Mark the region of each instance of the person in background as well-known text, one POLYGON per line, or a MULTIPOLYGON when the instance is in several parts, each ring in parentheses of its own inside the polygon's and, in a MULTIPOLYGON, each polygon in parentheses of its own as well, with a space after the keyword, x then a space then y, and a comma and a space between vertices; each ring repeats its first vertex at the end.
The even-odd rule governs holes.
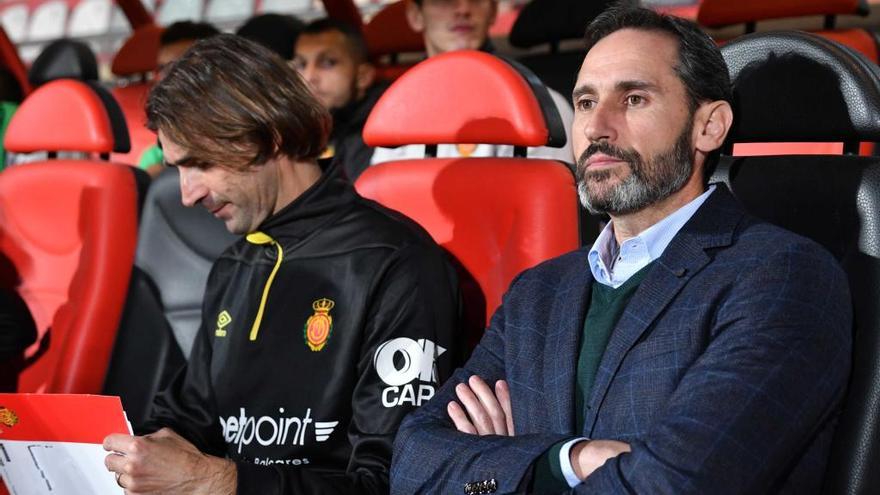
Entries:
POLYGON ((375 68, 368 58, 368 51, 362 32, 341 21, 326 18, 314 21, 307 25, 298 38, 295 48, 294 65, 324 107, 329 110, 333 118, 333 128, 324 157, 336 157, 344 166, 346 174, 352 182, 369 166, 373 149, 365 144, 362 135, 363 127, 371 110, 387 87, 387 83, 377 81, 375 68))
MULTIPOLYGON (((496 19, 498 0, 412 0, 407 3, 407 19, 413 30, 422 34, 428 57, 456 50, 481 50, 491 53, 494 49, 489 38, 489 29, 496 19)), ((566 131, 567 142, 563 148, 540 147, 528 149, 528 156, 558 160, 571 164, 574 160, 571 149, 571 124, 573 113, 570 101, 551 89, 547 88, 566 131)), ((479 156, 513 156, 513 147, 504 145, 474 144, 442 144, 437 147, 437 157, 479 156)), ((387 161, 424 157, 424 145, 410 145, 393 148, 375 148, 371 164, 377 164, 387 161)))
MULTIPOLYGON (((217 28, 206 22, 178 21, 168 26, 163 32, 160 38, 160 46, 157 55, 157 65, 156 74, 157 80, 161 80, 167 66, 180 57, 198 40, 219 34, 217 28)), ((151 177, 155 177, 164 169, 162 151, 158 145, 153 145, 142 152, 138 160, 138 167, 146 171, 151 177)))
POLYGON ((304 23, 294 16, 274 13, 268 13, 252 17, 237 29, 236 34, 243 37, 261 44, 275 52, 285 60, 292 60, 294 48, 297 38, 304 27, 304 23))

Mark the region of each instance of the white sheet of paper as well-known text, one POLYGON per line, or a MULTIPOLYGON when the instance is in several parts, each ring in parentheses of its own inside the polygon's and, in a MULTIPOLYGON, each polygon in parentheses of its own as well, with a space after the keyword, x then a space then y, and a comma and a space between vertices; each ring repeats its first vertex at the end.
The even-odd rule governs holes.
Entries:
POLYGON ((69 394, 0 394, 0 476, 11 495, 123 495, 124 491, 117 485, 115 475, 107 470, 104 463, 107 453, 101 445, 105 437, 113 433, 131 433, 119 397, 69 394))
POLYGON ((93 495, 98 494, 121 495, 125 492, 117 484, 114 474, 109 472, 104 465, 104 459, 107 454, 99 444, 56 442, 0 441, 0 470, 7 487, 12 495, 93 495))

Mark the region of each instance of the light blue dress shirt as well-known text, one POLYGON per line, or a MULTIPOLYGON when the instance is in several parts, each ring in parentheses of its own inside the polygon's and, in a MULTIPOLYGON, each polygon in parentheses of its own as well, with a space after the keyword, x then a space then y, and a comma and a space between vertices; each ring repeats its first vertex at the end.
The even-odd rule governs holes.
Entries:
MULTIPOLYGON (((704 193, 636 236, 628 239, 618 246, 614 234, 613 222, 608 223, 597 238, 588 255, 590 269, 596 282, 615 288, 623 284, 634 274, 661 256, 668 245, 679 231, 696 212, 715 189, 716 185, 711 185, 704 193)), ((570 450, 574 444, 588 438, 581 437, 565 442, 560 451, 560 464, 562 472, 569 486, 573 488, 581 482, 575 473, 570 461, 570 450)))

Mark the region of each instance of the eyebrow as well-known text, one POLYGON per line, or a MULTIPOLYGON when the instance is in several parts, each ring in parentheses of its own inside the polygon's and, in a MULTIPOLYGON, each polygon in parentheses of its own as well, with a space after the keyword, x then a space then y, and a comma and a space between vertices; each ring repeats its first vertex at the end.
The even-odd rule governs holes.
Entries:
POLYGON ((174 162, 169 161, 163 158, 164 164, 169 167, 183 167, 187 166, 194 161, 194 158, 188 155, 187 155, 174 162))
MULTIPOLYGON (((623 81, 620 81, 615 84, 615 90, 619 92, 638 90, 659 91, 659 87, 655 84, 644 80, 627 80, 623 81)), ((588 84, 584 84, 574 89, 572 96, 572 100, 575 101, 580 97, 587 94, 594 94, 597 92, 595 86, 588 84)))

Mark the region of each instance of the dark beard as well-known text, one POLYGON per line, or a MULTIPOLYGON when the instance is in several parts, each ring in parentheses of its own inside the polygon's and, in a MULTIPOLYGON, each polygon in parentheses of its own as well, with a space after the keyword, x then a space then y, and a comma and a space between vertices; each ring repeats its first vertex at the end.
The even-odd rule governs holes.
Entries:
POLYGON ((693 172, 692 145, 691 133, 693 126, 692 115, 680 135, 670 149, 652 156, 646 161, 635 149, 623 149, 604 141, 593 143, 582 153, 577 162, 576 174, 580 199, 584 207, 594 214, 608 214, 619 215, 628 214, 641 210, 666 198, 678 191, 685 185, 693 172), (611 170, 586 171, 586 162, 594 154, 599 152, 627 163, 631 173, 620 183, 607 189, 601 195, 598 186, 614 177, 611 170))

